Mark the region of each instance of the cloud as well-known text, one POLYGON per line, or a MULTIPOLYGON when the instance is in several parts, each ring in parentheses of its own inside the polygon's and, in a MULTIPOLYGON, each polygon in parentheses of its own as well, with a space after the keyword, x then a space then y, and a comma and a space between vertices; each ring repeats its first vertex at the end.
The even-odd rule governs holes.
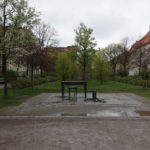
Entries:
POLYGON ((71 45, 74 44, 74 35, 75 37, 74 29, 81 23, 79 22, 84 22, 87 26, 93 28, 94 32, 93 34, 98 42, 98 46, 103 47, 112 42, 119 42, 122 38, 127 36, 130 37, 138 37, 140 33, 142 36, 147 32, 150 25, 150 10, 149 8, 150 4, 150 0, 92 0, 30 0, 30 5, 34 7, 38 10, 42 12, 42 16, 41 17, 43 21, 54 26, 57 30, 59 34, 60 44, 63 46, 71 45))

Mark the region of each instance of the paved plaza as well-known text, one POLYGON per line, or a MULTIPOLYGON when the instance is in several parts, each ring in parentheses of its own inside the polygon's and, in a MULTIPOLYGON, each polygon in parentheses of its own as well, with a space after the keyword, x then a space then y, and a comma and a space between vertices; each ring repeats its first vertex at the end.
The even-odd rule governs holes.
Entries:
MULTIPOLYGON (((96 102, 90 101, 85 102, 84 99, 84 94, 78 94, 78 95, 77 99, 73 97, 69 99, 67 95, 64 99, 62 99, 60 94, 58 93, 53 93, 49 94, 45 93, 46 94, 41 94, 32 98, 29 99, 25 102, 19 106, 15 107, 10 107, 2 109, 0 109, 0 116, 43 116, 60 117, 64 115, 69 117, 70 116, 75 116, 96 117, 140 117, 140 115, 135 111, 149 111, 150 109, 150 100, 141 97, 134 94, 126 93, 119 93, 101 94, 97 94, 98 99, 104 99, 105 103, 96 102)), ((87 96, 89 99, 91 96, 90 92, 87 96)))
MULTIPOLYGON (((0 109, 0 150, 47 150, 78 150, 76 149, 87 150, 148 150, 150 146, 149 139, 150 141, 150 113, 149 115, 150 107, 150 100, 141 97, 130 93, 121 93, 99 94, 96 96, 100 99, 104 99, 106 103, 92 102, 93 101, 84 102, 84 94, 78 94, 78 98, 76 100, 73 96, 71 99, 66 96, 63 100, 59 94, 53 93, 50 94, 44 93, 29 99, 19 106, 11 107, 0 109)), ((92 96, 88 93, 88 97, 92 96)))

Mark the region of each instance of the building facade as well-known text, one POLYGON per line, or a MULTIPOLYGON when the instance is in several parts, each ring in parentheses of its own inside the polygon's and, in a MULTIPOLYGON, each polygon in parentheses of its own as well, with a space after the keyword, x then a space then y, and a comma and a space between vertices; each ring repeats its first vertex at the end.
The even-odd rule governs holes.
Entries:
POLYGON ((133 75, 137 74, 144 69, 150 70, 150 30, 145 36, 134 44, 131 48, 129 52, 130 53, 129 66, 129 75, 133 75))

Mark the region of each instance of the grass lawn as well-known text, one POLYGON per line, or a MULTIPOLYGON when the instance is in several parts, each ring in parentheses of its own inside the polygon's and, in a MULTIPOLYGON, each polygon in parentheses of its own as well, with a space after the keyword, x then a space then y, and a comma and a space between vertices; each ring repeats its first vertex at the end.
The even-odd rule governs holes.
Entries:
MULTIPOLYGON (((9 89, 8 92, 8 97, 4 97, 3 95, 3 91, 4 90, 0 89, 0 107, 8 106, 17 105, 21 104, 23 100, 33 96, 37 95, 41 93, 48 93, 61 92, 61 89, 60 82, 50 82, 52 83, 48 83, 36 86, 33 90, 31 88, 21 89, 9 89)), ((116 82, 114 81, 110 81, 102 84, 99 82, 93 81, 89 81, 88 84, 88 90, 97 90, 97 92, 108 93, 113 93, 118 92, 116 93, 123 92, 127 92, 134 93, 136 94, 150 99, 150 88, 148 89, 144 89, 143 87, 131 85, 123 83, 116 82)), ((83 87, 79 85, 78 90, 79 92, 83 92, 83 87)), ((64 89, 67 90, 67 89, 68 88, 64 89)))

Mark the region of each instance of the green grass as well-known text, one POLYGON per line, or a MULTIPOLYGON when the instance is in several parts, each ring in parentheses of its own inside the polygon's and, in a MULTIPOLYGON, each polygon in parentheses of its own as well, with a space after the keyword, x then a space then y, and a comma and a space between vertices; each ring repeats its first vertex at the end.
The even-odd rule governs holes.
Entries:
MULTIPOLYGON (((28 97, 31 97, 37 95, 41 93, 48 93, 61 92, 61 86, 60 82, 53 82, 49 83, 36 86, 33 90, 31 88, 21 89, 9 89, 8 92, 8 97, 4 97, 3 95, 3 91, 1 88, 0 93, 0 107, 17 105, 21 104, 24 99, 28 97)), ((150 89, 143 89, 143 87, 131 85, 123 83, 112 81, 107 82, 102 84, 99 82, 94 81, 90 81, 89 83, 88 81, 88 90, 97 90, 97 92, 108 93, 112 93, 127 92, 134 93, 141 96, 148 98, 150 98, 150 89)), ((79 92, 83 92, 83 87, 79 85, 78 90, 79 92)), ((66 90, 67 93, 67 87, 65 90, 66 90)))

